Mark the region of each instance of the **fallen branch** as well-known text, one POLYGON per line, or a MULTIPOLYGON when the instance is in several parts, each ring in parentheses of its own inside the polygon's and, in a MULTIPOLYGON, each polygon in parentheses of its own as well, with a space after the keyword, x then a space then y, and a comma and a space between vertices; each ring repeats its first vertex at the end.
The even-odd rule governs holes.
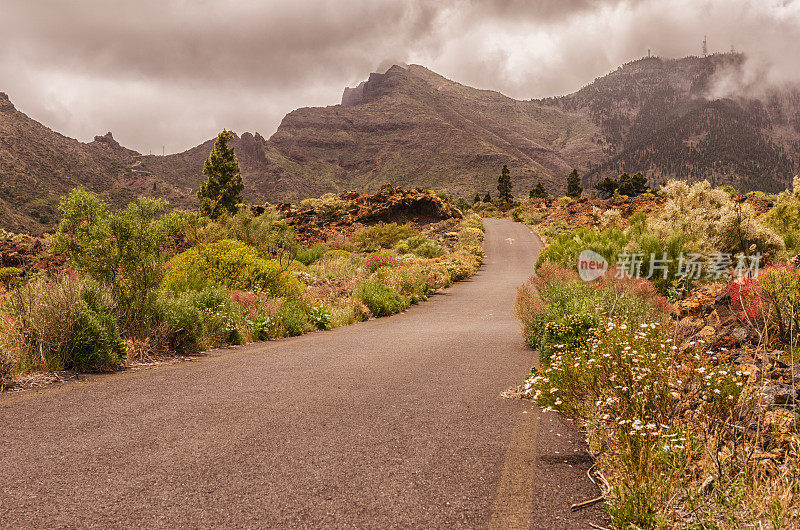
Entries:
POLYGON ((579 503, 571 505, 571 510, 576 511, 580 509, 597 503, 605 500, 605 496, 599 496, 599 497, 592 499, 579 503))

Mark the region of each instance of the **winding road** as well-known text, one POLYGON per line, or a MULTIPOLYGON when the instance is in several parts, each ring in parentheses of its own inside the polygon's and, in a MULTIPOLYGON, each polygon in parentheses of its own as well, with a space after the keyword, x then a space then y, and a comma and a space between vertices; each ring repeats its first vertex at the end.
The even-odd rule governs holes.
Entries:
POLYGON ((599 494, 585 473, 591 464, 580 436, 571 424, 524 401, 502 400, 498 394, 521 381, 533 362, 533 353, 524 346, 513 308, 516 288, 530 276, 541 243, 527 227, 507 221, 486 219, 486 265, 469 281, 461 282, 400 315, 300 337, 213 351, 198 360, 133 372, 88 377, 42 390, 0 395, 0 527, 266 527, 449 528, 462 527, 579 529, 604 520, 598 505, 573 513, 568 506, 599 494))

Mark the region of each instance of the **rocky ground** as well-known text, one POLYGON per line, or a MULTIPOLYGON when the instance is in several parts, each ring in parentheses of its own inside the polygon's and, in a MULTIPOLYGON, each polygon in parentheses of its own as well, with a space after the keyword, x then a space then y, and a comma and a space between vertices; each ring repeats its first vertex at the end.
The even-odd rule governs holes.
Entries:
POLYGON ((754 384, 758 391, 759 414, 753 418, 774 434, 764 440, 769 444, 770 450, 756 454, 755 458, 766 459, 779 468, 789 460, 793 442, 791 435, 800 424, 800 364, 785 349, 776 349, 764 343, 756 330, 745 321, 734 305, 728 292, 728 285, 720 283, 696 288, 687 298, 676 303, 674 309, 676 342, 684 349, 700 342, 709 351, 718 352, 719 362, 729 364, 748 375, 749 382, 754 384))

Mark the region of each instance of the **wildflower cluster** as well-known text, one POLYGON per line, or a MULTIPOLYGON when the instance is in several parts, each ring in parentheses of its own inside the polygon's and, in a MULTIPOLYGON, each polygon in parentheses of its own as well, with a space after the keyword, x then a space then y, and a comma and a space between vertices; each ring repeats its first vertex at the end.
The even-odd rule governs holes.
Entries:
POLYGON ((731 368, 723 362, 724 352, 709 351, 700 340, 680 350, 665 333, 665 327, 659 322, 647 322, 636 325, 609 319, 592 330, 583 344, 563 345, 551 356, 549 365, 529 377, 524 384, 524 394, 549 410, 555 410, 587 426, 592 446, 601 451, 603 458, 613 461, 617 481, 648 480, 674 471, 675 466, 702 455, 699 450, 696 455, 688 450, 684 419, 687 409, 710 420, 709 425, 721 425, 733 418, 741 404, 742 388, 748 374, 731 368))
POLYGON ((395 266, 398 262, 393 256, 385 254, 377 254, 372 256, 364 261, 363 269, 371 273, 374 272, 380 268, 386 266, 395 266))

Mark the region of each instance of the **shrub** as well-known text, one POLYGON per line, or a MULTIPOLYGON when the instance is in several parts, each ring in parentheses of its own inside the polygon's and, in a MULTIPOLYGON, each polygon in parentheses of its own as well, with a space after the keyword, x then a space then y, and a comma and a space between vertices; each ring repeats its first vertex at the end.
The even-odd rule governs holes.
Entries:
POLYGON ((54 370, 71 369, 82 371, 115 369, 125 361, 125 346, 120 336, 118 324, 113 312, 112 294, 98 282, 87 279, 82 279, 73 274, 50 279, 39 277, 18 288, 10 294, 7 304, 8 310, 17 321, 23 337, 22 351, 18 352, 20 364, 23 370, 36 369, 54 370))
POLYGON ((0 391, 2 391, 4 385, 11 377, 14 371, 14 358, 11 352, 4 344, 0 343, 0 391))
POLYGON ((435 258, 439 257, 445 253, 445 250, 436 242, 424 235, 420 234, 406 239, 399 244, 405 243, 410 252, 418 256, 426 258, 435 258))
MULTIPOLYGON (((671 294, 678 296, 675 287, 679 279, 680 255, 685 256, 695 251, 689 240, 688 236, 682 233, 671 233, 664 235, 644 231, 638 234, 629 253, 642 254, 641 270, 643 277, 647 277, 661 294, 671 294), (665 270, 659 268, 664 266, 665 270), (659 261, 654 263, 654 259, 659 261)), ((683 287, 686 292, 690 291, 695 280, 688 275, 684 275, 683 287)), ((633 225, 629 233, 638 231, 638 226, 633 225)))
POLYGON ((385 254, 376 254, 366 259, 364 262, 363 268, 370 273, 373 273, 382 267, 391 267, 397 265, 397 260, 393 256, 385 254))
POLYGON ((384 283, 379 275, 375 275, 358 285, 355 294, 356 298, 362 301, 369 309, 372 314, 377 317, 387 316, 400 312, 408 306, 408 301, 394 289, 384 283))
POLYGON ((119 329, 115 317, 107 308, 97 307, 83 307, 75 326, 70 346, 71 368, 80 371, 114 370, 124 363, 126 352, 126 346, 120 335, 119 329))
POLYGON ((466 248, 450 254, 444 261, 443 265, 448 273, 448 283, 465 279, 474 274, 478 269, 482 262, 482 249, 479 247, 466 248))
POLYGON ((426 299, 432 291, 432 287, 430 283, 430 278, 425 268, 418 265, 412 265, 408 266, 400 267, 395 268, 388 273, 386 279, 386 283, 413 304, 426 299))
POLYGON ((364 228, 356 233, 352 238, 362 250, 369 252, 378 250, 382 248, 387 249, 392 248, 395 244, 404 239, 417 235, 417 231, 409 225, 399 225, 396 223, 388 223, 379 222, 378 224, 364 228))
POLYGON ((322 258, 328 250, 327 244, 319 242, 310 247, 300 249, 297 253, 295 257, 298 261, 308 266, 322 258))
POLYGON ((279 336, 297 336, 312 330, 315 328, 315 324, 310 320, 309 315, 310 310, 304 302, 296 300, 290 300, 283 304, 275 315, 276 322, 275 326, 279 336))
POLYGON ((649 282, 642 280, 619 280, 604 278, 591 283, 580 280, 575 272, 550 263, 540 267, 537 276, 533 277, 519 289, 516 305, 516 312, 523 324, 525 340, 531 347, 539 350, 540 359, 547 365, 553 354, 566 348, 581 345, 603 318, 612 316, 620 321, 633 324, 642 319, 664 317, 670 311, 670 306, 663 297, 658 294, 649 282))
POLYGON ((272 334, 275 324, 275 319, 268 315, 259 315, 251 322, 251 330, 255 339, 262 341, 269 339, 272 334))
POLYGON ((53 280, 38 277, 10 292, 7 308, 12 316, 18 321, 19 328, 24 337, 24 350, 18 353, 22 369, 62 370, 68 366, 69 362, 70 341, 73 335, 75 324, 81 314, 83 282, 74 276, 65 275, 53 280))
POLYGON ((402 255, 409 254, 411 251, 409 246, 407 242, 403 241, 400 241, 394 248, 395 252, 402 255))
POLYGON ((484 235, 484 231, 480 229, 470 226, 466 226, 459 231, 458 240, 460 245, 469 246, 478 246, 483 241, 484 235))
POLYGON ((362 301, 352 298, 346 297, 335 300, 331 312, 330 328, 340 327, 362 321, 369 317, 369 310, 362 301))
POLYGON ((761 272, 757 279, 745 278, 730 283, 728 290, 734 309, 740 312, 740 317, 769 342, 771 338, 795 349, 800 343, 800 271, 794 266, 772 267, 761 272))
POLYGON ((350 206, 349 202, 340 198, 335 194, 330 193, 324 195, 312 203, 315 213, 321 218, 325 220, 332 220, 344 214, 350 206))
MULTIPOLYGON (((549 366, 529 378, 524 385, 525 393, 539 404, 575 420, 587 430, 590 446, 599 453, 598 462, 603 467, 610 486, 609 511, 615 528, 651 528, 663 526, 663 512, 678 494, 699 487, 690 483, 695 476, 706 477, 709 471, 716 472, 719 480, 728 473, 741 475, 741 467, 737 470, 740 454, 726 461, 725 450, 748 452, 739 447, 743 439, 735 429, 725 429, 749 407, 747 395, 743 393, 745 375, 715 361, 712 353, 692 348, 678 350, 668 337, 668 328, 659 322, 645 319, 634 323, 604 318, 583 344, 572 348, 563 348, 552 356, 549 366), (699 445, 688 430, 689 425, 705 434, 707 446, 699 445), (703 458, 712 455, 707 464, 712 470, 702 470, 703 458), (695 421, 685 421, 690 412, 695 421)), ((727 497, 730 491, 723 488, 720 494, 727 497)))
POLYGON ((193 290, 171 295, 167 294, 160 298, 156 313, 158 319, 165 327, 164 335, 169 350, 181 354, 194 354, 210 348, 244 342, 239 327, 244 327, 244 310, 242 306, 234 302, 226 289, 218 287, 208 287, 201 290, 193 290))
POLYGON ((541 253, 537 262, 537 268, 548 261, 559 264, 563 267, 576 268, 579 253, 586 249, 594 251, 601 255, 611 264, 616 263, 617 257, 625 248, 630 240, 622 230, 615 228, 611 228, 598 232, 589 227, 581 227, 560 234, 541 253))
POLYGON ((800 252, 800 177, 795 177, 793 191, 785 191, 779 195, 773 208, 758 219, 764 223, 764 224, 783 236, 786 249, 790 251, 792 256, 800 252))
POLYGON ((0 284, 10 287, 14 286, 20 282, 23 274, 22 270, 16 267, 4 267, 0 269, 0 284))
POLYGON ((93 194, 78 188, 63 199, 59 205, 62 218, 55 234, 50 241, 53 250, 66 256, 74 268, 85 273, 110 288, 115 300, 118 314, 125 328, 133 333, 145 333, 163 274, 163 265, 166 260, 172 228, 168 219, 159 216, 167 207, 166 201, 141 198, 128 205, 126 209, 117 213, 111 213, 106 204, 93 194))
POLYGON ((255 249, 235 240, 221 240, 209 245, 201 245, 192 248, 172 258, 167 265, 167 272, 164 279, 164 286, 169 290, 175 292, 193 289, 200 290, 213 286, 221 286, 231 289, 250 291, 256 290, 265 292, 274 297, 296 297, 300 295, 303 288, 301 283, 275 259, 263 259, 255 249))
POLYGON ((328 251, 323 258, 311 265, 311 271, 319 277, 333 279, 353 278, 357 275, 358 271, 362 266, 362 259, 358 256, 342 250, 328 251))
POLYGON ((192 223, 199 225, 187 239, 190 246, 215 243, 225 239, 233 239, 257 250, 261 257, 275 259, 285 267, 294 260, 299 249, 296 234, 293 228, 286 223, 274 209, 268 208, 261 214, 255 215, 249 207, 243 205, 234 216, 224 215, 214 221, 202 218, 192 223))
POLYGON ((601 228, 619 227, 622 223, 622 216, 620 210, 616 209, 608 209, 599 214, 598 223, 601 228))
POLYGON ((731 202, 723 208, 715 230, 716 234, 713 243, 717 250, 725 253, 738 254, 736 253, 747 254, 756 251, 769 258, 774 257, 777 252, 785 249, 785 242, 777 233, 757 221, 754 209, 750 204, 743 204, 731 202))
POLYGON ((308 315, 310 322, 315 325, 317 329, 326 330, 330 328, 331 318, 331 313, 329 309, 323 305, 312 307, 308 315))
POLYGON ((469 212, 472 208, 472 204, 466 199, 460 196, 454 203, 456 207, 464 213, 469 212))

